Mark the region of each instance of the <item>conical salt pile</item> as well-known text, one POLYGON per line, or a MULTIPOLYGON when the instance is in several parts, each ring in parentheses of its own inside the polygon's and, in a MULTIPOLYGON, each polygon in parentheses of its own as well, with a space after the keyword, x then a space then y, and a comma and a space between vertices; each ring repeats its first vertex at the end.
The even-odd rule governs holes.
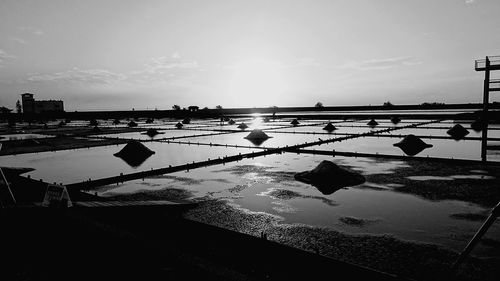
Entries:
POLYGON ((89 122, 89 126, 97 126, 98 125, 98 121, 95 119, 91 119, 89 122))
POLYGON ((150 124, 154 122, 155 121, 151 118, 148 118, 145 122, 146 124, 150 124))
POLYGON ((295 126, 299 125, 300 124, 298 120, 297 119, 293 119, 290 124, 294 125, 295 126))
POLYGON ((131 121, 127 124, 129 128, 130 127, 137 127, 138 125, 136 122, 132 121, 131 121))
POLYGON ((469 131, 459 124, 456 124, 456 125, 447 131, 447 134, 451 136, 452 138, 456 140, 460 140, 464 138, 465 136, 469 134, 469 131))
POLYGON ((397 143, 393 144, 393 146, 399 147, 406 154, 410 156, 413 156, 419 153, 425 149, 434 146, 426 143, 419 138, 412 134, 406 136, 403 140, 397 143))
POLYGON ((244 138, 247 139, 252 140, 259 139, 266 139, 270 138, 266 133, 259 129, 254 129, 244 138))
POLYGON ((136 141, 131 141, 117 153, 114 154, 114 156, 121 158, 131 166, 136 167, 141 164, 155 152, 149 149, 140 142, 136 141))
POLYGON ((178 129, 181 129, 183 126, 183 124, 179 122, 175 125, 178 129))
POLYGON ((253 143, 253 144, 258 146, 260 145, 269 138, 272 138, 269 136, 261 130, 259 129, 255 129, 253 130, 244 138, 246 139, 253 143))
POLYGON ((365 182, 364 176, 358 173, 345 168, 340 167, 331 161, 323 160, 317 167, 310 171, 301 172, 294 175, 295 179, 316 186, 320 192, 326 195, 330 194, 344 187, 358 185, 365 182))
POLYGON ((112 123, 113 125, 117 125, 121 123, 119 119, 115 119, 112 123))
POLYGON ((373 127, 377 126, 379 123, 373 119, 371 119, 367 124, 368 126, 373 127))
POLYGON ((476 119, 474 122, 471 123, 471 127, 474 131, 478 132, 482 131, 484 124, 484 120, 481 118, 476 119))
POLYGON ((390 119, 393 124, 397 124, 401 122, 401 119, 397 116, 395 116, 390 119))
POLYGON ((164 133, 161 133, 155 129, 153 128, 151 128, 147 130, 144 134, 149 135, 147 136, 154 137, 155 135, 162 134, 164 133))
POLYGON ((190 124, 190 118, 185 118, 182 122, 182 124, 190 124))
POLYGON ((243 130, 249 127, 244 123, 241 123, 242 124, 238 125, 237 129, 238 128, 243 130))
POLYGON ((330 121, 329 123, 322 129, 327 131, 329 132, 333 131, 337 129, 330 121))
POLYGON ((236 122, 232 119, 231 118, 228 122, 229 125, 234 125, 236 122))

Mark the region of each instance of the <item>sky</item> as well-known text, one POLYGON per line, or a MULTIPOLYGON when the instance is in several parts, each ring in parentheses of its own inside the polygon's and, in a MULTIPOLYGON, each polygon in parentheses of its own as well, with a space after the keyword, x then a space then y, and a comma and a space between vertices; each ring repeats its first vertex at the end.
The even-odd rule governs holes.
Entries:
POLYGON ((500 0, 494 0, 285 0, 179 0, 173 1, 133 0, 0 0, 0 106, 13 108, 23 92, 33 93, 36 99, 62 99, 67 111, 151 109, 169 109, 175 104, 185 107, 192 105, 213 108, 218 105, 225 107, 313 106, 319 101, 328 106, 349 105, 380 105, 387 101, 396 104, 410 104, 428 102, 465 103, 482 101, 483 73, 474 71, 474 60, 500 54, 500 0))

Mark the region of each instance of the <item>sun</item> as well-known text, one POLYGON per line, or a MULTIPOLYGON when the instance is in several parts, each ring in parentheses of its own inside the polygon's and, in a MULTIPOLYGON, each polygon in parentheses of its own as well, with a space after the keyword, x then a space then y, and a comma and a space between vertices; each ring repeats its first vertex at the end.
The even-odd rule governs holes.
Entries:
POLYGON ((268 60, 258 59, 252 59, 243 61, 237 64, 232 68, 232 72, 230 76, 228 92, 232 100, 240 106, 250 107, 257 106, 269 106, 278 103, 285 91, 286 85, 284 75, 284 67, 279 63, 268 60))

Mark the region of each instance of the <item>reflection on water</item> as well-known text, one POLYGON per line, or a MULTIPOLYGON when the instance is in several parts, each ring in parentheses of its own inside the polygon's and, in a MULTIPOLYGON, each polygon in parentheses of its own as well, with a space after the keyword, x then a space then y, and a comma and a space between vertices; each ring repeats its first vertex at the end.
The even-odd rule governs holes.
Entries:
POLYGON ((143 163, 140 167, 136 168, 132 167, 119 158, 112 156, 125 146, 124 144, 86 149, 68 150, 28 154, 5 156, 0 156, 0 166, 31 167, 36 169, 27 174, 36 179, 42 179, 47 182, 62 182, 66 184, 92 179, 115 176, 121 173, 128 173, 166 167, 186 164, 195 161, 204 161, 209 158, 214 159, 221 156, 232 155, 251 152, 251 150, 230 148, 189 145, 170 144, 154 142, 145 143, 148 148, 156 152, 143 163))
MULTIPOLYGON (((481 220, 456 219, 459 213, 463 217, 472 214, 484 213, 488 210, 475 204, 450 200, 430 201, 414 195, 397 192, 393 189, 402 185, 389 182, 366 182, 358 186, 341 189, 330 195, 324 195, 313 186, 296 181, 293 175, 299 171, 310 170, 324 160, 329 159, 340 165, 347 166, 366 175, 374 174, 395 175, 394 170, 408 165, 403 161, 377 161, 365 158, 326 157, 322 156, 283 154, 228 164, 224 167, 216 166, 185 172, 174 173, 165 177, 153 178, 102 188, 100 194, 104 196, 114 193, 128 193, 140 190, 157 190, 170 187, 181 188, 191 192, 197 199, 218 198, 227 200, 237 207, 256 212, 263 212, 282 218, 283 223, 297 223, 315 226, 327 227, 350 233, 389 234, 404 239, 443 245, 460 251, 481 224, 481 220)), ((497 221, 488 232, 487 237, 494 240, 500 235, 500 225, 497 221)), ((475 255, 495 255, 492 248, 479 244, 475 255)), ((481 180, 472 176, 468 179, 481 180)))

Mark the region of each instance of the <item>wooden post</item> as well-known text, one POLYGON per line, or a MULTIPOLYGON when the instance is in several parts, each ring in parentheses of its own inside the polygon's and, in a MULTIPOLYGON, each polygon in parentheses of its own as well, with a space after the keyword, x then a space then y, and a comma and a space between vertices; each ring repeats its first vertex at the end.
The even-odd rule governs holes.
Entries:
POLYGON ((486 57, 485 64, 485 75, 483 91, 483 102, 482 123, 483 121, 482 128, 481 153, 481 160, 486 163, 487 160, 487 141, 488 125, 489 121, 488 116, 489 92, 490 69, 490 62, 488 57, 486 57))

